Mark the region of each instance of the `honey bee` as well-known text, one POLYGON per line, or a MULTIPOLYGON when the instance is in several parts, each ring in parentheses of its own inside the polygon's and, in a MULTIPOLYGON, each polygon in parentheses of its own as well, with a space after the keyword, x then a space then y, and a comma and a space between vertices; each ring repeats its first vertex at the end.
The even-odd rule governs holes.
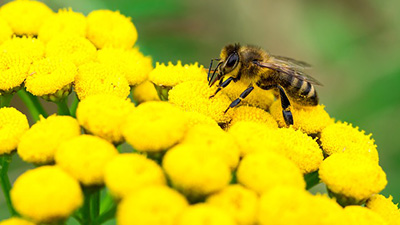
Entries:
POLYGON ((214 97, 219 91, 229 85, 232 81, 236 82, 240 80, 243 80, 249 83, 248 87, 242 92, 238 98, 233 101, 225 111, 225 113, 231 108, 236 106, 247 96, 251 93, 255 85, 264 90, 268 90, 272 89, 279 93, 282 109, 283 117, 287 125, 293 125, 293 117, 290 108, 291 104, 289 98, 296 103, 305 106, 313 106, 318 105, 318 97, 314 85, 321 85, 321 83, 304 72, 305 69, 311 66, 309 64, 286 57, 270 55, 265 51, 258 47, 249 45, 247 46, 242 46, 239 44, 231 44, 224 47, 221 52, 219 59, 212 59, 208 73, 208 77, 209 87, 213 86, 216 81, 219 81, 217 90, 210 98, 214 97), (219 61, 215 69, 212 70, 214 60, 219 61), (227 76, 227 79, 223 79, 227 76))

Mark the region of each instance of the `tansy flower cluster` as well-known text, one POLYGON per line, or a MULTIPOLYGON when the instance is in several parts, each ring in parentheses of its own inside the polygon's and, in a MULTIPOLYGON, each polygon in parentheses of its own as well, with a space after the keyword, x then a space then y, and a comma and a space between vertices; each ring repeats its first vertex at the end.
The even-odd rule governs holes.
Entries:
POLYGON ((157 63, 153 69, 151 57, 143 55, 135 44, 138 33, 130 18, 111 10, 96 10, 86 16, 71 9, 64 9, 54 12, 40 1, 16 0, 0 7, 0 180, 10 217, 0 222, 0 225, 13 224, 101 224, 112 219, 121 225, 160 225, 215 224, 222 225, 313 224, 317 225, 342 224, 400 224, 400 212, 392 197, 379 194, 387 184, 386 174, 380 166, 378 150, 371 136, 352 124, 335 120, 328 114, 323 105, 312 107, 293 106, 292 110, 295 121, 293 126, 287 127, 281 112, 281 105, 272 91, 257 89, 238 106, 225 113, 225 109, 245 88, 241 82, 234 83, 210 99, 216 89, 208 87, 206 69, 197 63, 185 64, 181 62, 157 63), (13 153, 36 168, 23 172, 12 184, 7 174, 13 153), (28 107, 31 126, 25 114, 10 106, 10 99, 17 94, 28 107), (39 102, 38 97, 56 103, 58 110, 57 114, 49 115, 39 102), (327 194, 312 194, 308 190, 318 184, 327 188, 327 194))

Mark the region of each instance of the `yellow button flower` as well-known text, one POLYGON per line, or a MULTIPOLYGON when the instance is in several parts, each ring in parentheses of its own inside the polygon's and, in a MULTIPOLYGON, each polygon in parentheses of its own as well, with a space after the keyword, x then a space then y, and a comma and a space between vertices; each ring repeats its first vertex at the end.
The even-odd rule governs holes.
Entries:
POLYGON ((31 63, 32 62, 42 59, 44 57, 45 47, 44 43, 40 40, 35 38, 23 36, 22 37, 18 37, 14 36, 13 38, 6 41, 1 45, 0 46, 0 51, 3 52, 8 52, 12 54, 16 54, 20 57, 25 57, 29 59, 31 63))
POLYGON ((112 95, 108 95, 101 94, 90 96, 82 100, 79 104, 77 109, 76 114, 79 124, 85 128, 89 132, 100 137, 105 139, 110 142, 117 143, 121 143, 125 140, 122 135, 121 127, 125 124, 126 118, 135 108, 133 103, 131 103, 129 99, 125 100, 119 97, 112 95))
POLYGON ((285 157, 273 152, 264 152, 262 153, 255 153, 246 155, 242 160, 237 171, 237 179, 239 183, 250 189, 255 191, 260 194, 271 189, 276 186, 281 185, 285 185, 305 189, 305 182, 302 174, 299 168, 295 164, 285 157))
POLYGON ((331 155, 335 153, 341 152, 350 153, 358 155, 364 155, 369 157, 378 163, 379 159, 377 148, 378 147, 374 144, 375 140, 371 137, 372 134, 366 135, 364 130, 359 131, 358 127, 354 128, 351 124, 339 122, 331 125, 322 130, 320 137, 321 145, 324 151, 327 155, 331 155))
POLYGON ((88 40, 86 38, 75 35, 68 35, 62 34, 53 37, 51 41, 48 42, 46 49, 46 56, 49 57, 61 58, 69 60, 73 62, 77 66, 93 61, 96 57, 96 47, 88 40))
POLYGON ((196 125, 189 129, 182 142, 184 144, 188 144, 197 146, 192 150, 198 150, 202 152, 202 153, 211 157, 219 157, 233 170, 236 168, 239 162, 239 158, 240 154, 239 149, 234 138, 231 134, 224 132, 221 128, 211 125, 201 124, 203 125, 196 125))
POLYGON ((38 35, 39 39, 46 43, 50 41, 54 37, 61 34, 66 35, 64 36, 75 35, 81 37, 86 37, 86 30, 87 26, 86 17, 81 13, 75 12, 70 8, 67 9, 59 9, 57 13, 45 21, 39 30, 38 35))
POLYGON ((1 44, 5 41, 10 39, 13 33, 12 29, 11 28, 5 20, 5 19, 0 17, 0 44, 1 44))
POLYGON ((232 125, 239 121, 252 121, 254 122, 266 124, 268 127, 273 128, 278 128, 278 125, 274 118, 267 112, 259 108, 248 106, 241 106, 234 109, 231 115, 232 120, 230 121, 230 125, 232 125))
POLYGON ((12 153, 11 152, 16 149, 20 141, 22 135, 29 129, 29 125, 26 116, 14 108, 12 107, 4 107, 0 109, 0 144, 1 142, 0 149, 0 155, 12 153))
MULTIPOLYGON (((26 90, 34 95, 39 96, 49 96, 55 94, 58 96, 65 97, 70 93, 71 84, 77 74, 77 69, 75 65, 70 61, 64 59, 54 58, 44 58, 44 59, 34 62, 31 67, 29 71, 29 76, 26 78, 25 83, 26 90), (60 91, 61 93, 57 93, 60 91)), ((47 98, 51 99, 50 97, 47 98)))
POLYGON ((114 12, 109 10, 96 10, 88 14, 87 20, 87 37, 96 47, 100 49, 104 47, 111 47, 128 49, 132 47, 135 43, 137 39, 137 32, 135 27, 131 21, 131 18, 121 15, 119 11, 114 12))
POLYGON ((198 124, 204 124, 213 126, 219 128, 218 123, 210 117, 200 113, 198 112, 192 111, 190 112, 185 112, 187 119, 188 117, 189 123, 189 127, 192 127, 198 124))
POLYGON ((232 216, 231 216, 225 211, 219 208, 209 204, 204 203, 200 203, 195 205, 189 206, 180 216, 176 224, 179 225, 188 225, 186 224, 195 225, 236 225, 235 221, 232 216))
POLYGON ((9 93, 17 91, 28 75, 30 64, 30 60, 26 57, 21 57, 16 53, 0 51, 0 93, 9 93))
POLYGON ((13 205, 20 214, 32 220, 36 223, 48 223, 61 221, 69 217, 76 209, 80 207, 83 201, 83 197, 81 189, 78 182, 76 180, 56 166, 42 166, 24 173, 16 180, 10 194, 13 205))
POLYGON ((6 20, 13 30, 15 34, 20 35, 26 34, 29 35, 37 35, 40 28, 44 22, 50 18, 53 14, 52 10, 47 6, 43 3, 38 1, 24 0, 15 0, 17 1, 12 1, 2 6, 0 11, 0 15, 6 20))
POLYGON ((113 48, 104 48, 98 51, 98 61, 103 64, 107 64, 111 66, 115 69, 120 71, 127 78, 129 85, 133 86, 142 83, 147 79, 148 75, 153 68, 152 65, 152 60, 150 56, 145 56, 140 52, 138 48, 130 49, 129 50, 113 48))
POLYGON ((13 217, 2 221, 0 221, 0 225, 35 225, 34 223, 27 220, 16 217, 13 217))
POLYGON ((205 154, 200 151, 205 150, 202 146, 187 144, 181 144, 168 151, 164 157, 162 165, 173 186, 178 190, 179 190, 191 199, 194 200, 223 189, 228 184, 231 179, 231 173, 228 165, 219 157, 209 154, 205 154))
POLYGON ((169 93, 169 100, 171 103, 180 107, 186 111, 193 111, 201 113, 211 117, 219 123, 226 123, 230 121, 230 115, 233 110, 231 110, 224 114, 224 112, 231 102, 229 98, 225 95, 221 94, 217 95, 213 98, 208 98, 215 92, 216 88, 209 88, 206 81, 190 81, 179 84, 172 89, 169 93))
POLYGON ((81 129, 78 123, 74 118, 67 116, 61 116, 53 115, 45 119, 43 118, 32 126, 21 138, 21 140, 18 146, 18 153, 21 158, 25 161, 38 164, 43 164, 50 163, 54 161, 54 155, 57 148, 61 142, 65 141, 77 136, 81 134, 81 129))
POLYGON ((118 154, 118 152, 112 144, 98 137, 89 135, 82 135, 73 138, 67 141, 62 142, 57 149, 55 156, 55 161, 57 165, 76 179, 86 186, 103 185, 104 181, 104 168, 107 163, 112 160, 112 158, 118 154))
POLYGON ((127 142, 133 146, 137 151, 158 152, 163 151, 171 147, 181 141, 188 127, 187 126, 188 122, 184 113, 178 108, 166 102, 147 102, 138 106, 127 118, 126 123, 122 130, 122 132, 127 142))
POLYGON ((132 93, 133 99, 137 101, 138 103, 142 103, 148 101, 159 101, 160 99, 154 86, 150 81, 144 81, 144 82, 134 87, 132 93))
POLYGON ((372 224, 377 225, 388 225, 383 219, 380 215, 367 208, 360 206, 348 206, 344 208, 344 212, 346 213, 346 216, 349 220, 350 224, 359 225, 368 225, 372 224))
POLYGON ((182 61, 178 61, 176 65, 174 65, 169 61, 168 65, 157 63, 155 69, 150 73, 149 78, 150 81, 158 86, 162 86, 171 87, 175 86, 178 84, 188 81, 202 81, 206 80, 207 74, 204 69, 203 66, 199 66, 197 62, 194 64, 188 64, 182 65, 182 61))
POLYGON ((121 154, 112 159, 105 167, 105 184, 112 194, 116 199, 121 199, 125 197, 132 192, 144 187, 155 185, 166 185, 166 181, 163 170, 161 168, 158 164, 142 155, 129 153, 124 153, 126 154, 121 154))
POLYGON ((238 225, 251 225, 256 223, 256 216, 258 211, 258 207, 259 201, 256 192, 249 190, 240 185, 236 184, 235 185, 231 185, 216 193, 209 196, 206 201, 208 203, 224 210, 229 213, 229 215, 235 219, 238 225))
POLYGON ((131 224, 140 225, 174 225, 178 217, 188 205, 186 199, 180 194, 174 190, 163 186, 156 186, 152 187, 147 187, 131 194, 122 200, 118 207, 117 214, 117 224, 122 225, 133 225, 131 224))
POLYGON ((77 94, 79 99, 82 100, 90 95, 101 94, 112 94, 124 99, 128 96, 130 92, 130 88, 128 82, 123 74, 113 68, 113 67, 95 62, 89 62, 79 67, 78 74, 75 78, 75 90, 77 94))
POLYGON ((386 221, 388 225, 396 225, 400 224, 400 211, 398 207, 398 204, 394 204, 392 200, 393 200, 393 196, 389 196, 387 199, 384 195, 376 194, 369 198, 365 206, 378 214, 386 221))
POLYGON ((387 185, 386 175, 378 163, 365 156, 361 155, 346 154, 342 153, 338 153, 330 156, 322 162, 319 171, 319 177, 327 186, 329 190, 333 193, 341 205, 360 204, 364 202, 373 194, 379 193, 387 185))
MULTIPOLYGON (((327 126, 333 123, 333 119, 331 119, 329 115, 325 110, 323 105, 319 105, 314 107, 305 107, 298 105, 294 104, 291 108, 291 113, 292 111, 294 121, 293 128, 298 129, 308 134, 316 134, 320 132, 327 126)), ((280 100, 273 102, 270 108, 270 112, 272 116, 276 119, 280 127, 287 127, 282 114, 282 109, 280 100)))

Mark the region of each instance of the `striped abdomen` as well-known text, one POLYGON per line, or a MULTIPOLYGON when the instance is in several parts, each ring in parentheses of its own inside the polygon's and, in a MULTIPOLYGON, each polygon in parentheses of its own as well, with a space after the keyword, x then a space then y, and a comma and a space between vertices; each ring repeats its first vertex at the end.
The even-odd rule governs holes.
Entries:
POLYGON ((291 99, 298 103, 302 105, 313 106, 318 105, 318 98, 317 93, 314 86, 310 83, 306 81, 301 80, 293 76, 291 76, 284 74, 288 77, 282 77, 287 79, 281 79, 280 82, 282 86, 291 99))

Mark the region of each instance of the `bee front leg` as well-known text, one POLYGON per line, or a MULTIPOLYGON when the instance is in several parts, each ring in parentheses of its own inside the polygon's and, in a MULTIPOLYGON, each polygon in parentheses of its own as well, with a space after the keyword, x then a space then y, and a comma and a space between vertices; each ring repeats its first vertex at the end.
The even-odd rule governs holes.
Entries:
POLYGON ((228 79, 223 82, 222 81, 222 77, 218 86, 218 88, 214 94, 209 97, 210 98, 214 97, 222 88, 224 88, 229 85, 229 83, 233 80, 235 79, 233 77, 229 77, 228 79))
POLYGON ((246 90, 241 93, 239 98, 235 99, 224 112, 225 113, 231 108, 232 108, 238 105, 241 101, 242 100, 246 97, 251 93, 252 90, 253 92, 254 87, 250 85, 246 90))
POLYGON ((293 125, 293 116, 289 108, 290 106, 290 102, 283 88, 279 85, 277 85, 277 86, 279 90, 281 102, 283 117, 287 125, 293 125))

